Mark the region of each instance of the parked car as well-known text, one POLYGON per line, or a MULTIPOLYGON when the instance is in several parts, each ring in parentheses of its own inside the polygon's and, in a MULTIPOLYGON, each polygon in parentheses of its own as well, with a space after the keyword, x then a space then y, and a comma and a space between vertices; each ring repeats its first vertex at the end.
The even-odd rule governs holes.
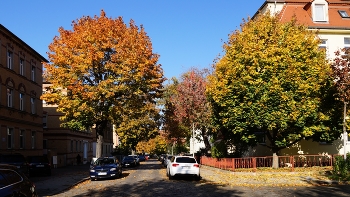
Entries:
POLYGON ((94 161, 90 167, 90 179, 93 180, 108 178, 118 178, 122 176, 122 166, 118 160, 117 158, 113 157, 100 157, 102 158, 98 158, 95 162, 94 161))
POLYGON ((141 162, 146 161, 146 157, 144 155, 140 155, 138 156, 139 158, 140 163, 141 162))
POLYGON ((136 161, 136 165, 140 165, 140 163, 139 156, 137 155, 128 155, 134 157, 136 161))
POLYGON ((24 173, 19 170, 16 166, 5 164, 0 164, 0 196, 6 196, 4 197, 11 196, 32 197, 37 197, 37 195, 34 183, 29 180, 24 173))
POLYGON ((40 174, 44 174, 48 176, 51 176, 51 164, 46 156, 28 156, 27 159, 29 171, 29 176, 34 176, 40 174))
POLYGON ((196 178, 196 180, 200 180, 200 166, 199 164, 194 157, 190 156, 176 156, 172 157, 167 166, 167 170, 166 172, 169 179, 171 179, 176 176, 192 176, 196 178))
POLYGON ((166 155, 168 156, 164 157, 163 164, 164 167, 167 167, 168 163, 170 163, 170 161, 173 156, 174 155, 166 155))
POLYGON ((17 154, 17 153, 15 154, 0 154, 0 164, 7 164, 16 166, 19 170, 20 171, 24 173, 24 174, 28 176, 29 174, 27 162, 25 158, 22 154, 17 154))
POLYGON ((132 156, 124 156, 122 162, 122 166, 125 167, 133 167, 137 166, 137 162, 135 158, 132 156))

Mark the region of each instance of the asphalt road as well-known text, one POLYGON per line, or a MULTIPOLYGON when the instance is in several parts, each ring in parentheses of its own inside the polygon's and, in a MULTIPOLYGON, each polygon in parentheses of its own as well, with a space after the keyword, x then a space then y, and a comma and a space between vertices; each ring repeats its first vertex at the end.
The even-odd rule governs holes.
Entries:
MULTIPOLYGON (((300 186, 296 186, 291 182, 283 184, 276 184, 276 186, 257 184, 253 181, 263 182, 261 180, 247 179, 252 175, 235 174, 205 166, 201 167, 201 174, 202 178, 199 182, 193 179, 180 179, 170 180, 166 177, 165 168, 156 160, 149 160, 145 162, 142 162, 140 166, 135 168, 128 168, 124 169, 122 178, 107 180, 91 181, 87 179, 88 175, 88 166, 81 166, 67 168, 60 169, 60 172, 55 171, 51 177, 33 177, 32 179, 36 184, 39 196, 59 196, 80 197, 84 196, 109 197, 115 196, 130 197, 156 197, 160 196, 165 197, 185 197, 189 196, 194 197, 215 197, 262 196, 277 197, 281 196, 286 197, 293 196, 350 196, 350 186, 316 186, 306 183, 302 177, 296 181, 305 182, 300 186), (248 182, 241 184, 238 182, 248 182)), ((277 180, 283 182, 290 180, 287 175, 277 180)), ((269 183, 269 180, 265 180, 264 183, 269 183)))

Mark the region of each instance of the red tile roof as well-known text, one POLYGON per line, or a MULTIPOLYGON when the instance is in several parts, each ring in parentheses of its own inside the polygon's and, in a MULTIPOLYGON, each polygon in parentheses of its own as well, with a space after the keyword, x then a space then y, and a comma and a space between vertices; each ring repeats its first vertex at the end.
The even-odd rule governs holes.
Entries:
MULTIPOLYGON (((277 3, 285 3, 283 8, 280 13, 281 21, 288 21, 295 16, 298 22, 306 25, 310 28, 325 29, 350 29, 350 18, 342 18, 338 11, 343 10, 347 12, 350 17, 350 0, 327 0, 328 4, 328 16, 329 18, 327 22, 314 22, 312 18, 312 14, 311 10, 312 8, 311 4, 314 0, 276 0, 277 3)), ((271 0, 267 0, 263 6, 267 3, 273 3, 276 1, 271 0)))

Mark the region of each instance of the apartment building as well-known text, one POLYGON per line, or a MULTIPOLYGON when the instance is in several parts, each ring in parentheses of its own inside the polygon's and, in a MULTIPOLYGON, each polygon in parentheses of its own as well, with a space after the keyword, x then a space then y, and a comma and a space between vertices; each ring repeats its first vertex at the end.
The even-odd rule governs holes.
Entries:
POLYGON ((42 80, 43 63, 48 61, 22 40, 5 27, 0 24, 0 90, 1 94, 0 101, 0 154, 6 154, 19 153, 25 156, 34 155, 43 155, 43 124, 42 120, 43 110, 40 98, 42 94, 42 80))

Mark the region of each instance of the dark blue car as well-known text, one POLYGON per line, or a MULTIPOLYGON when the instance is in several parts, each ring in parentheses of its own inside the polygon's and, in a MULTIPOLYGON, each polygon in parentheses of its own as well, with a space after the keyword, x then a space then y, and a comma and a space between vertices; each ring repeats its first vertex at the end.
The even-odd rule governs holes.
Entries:
POLYGON ((0 196, 3 197, 11 196, 32 197, 37 197, 37 195, 34 183, 29 180, 16 166, 4 164, 0 164, 0 196))
POLYGON ((101 157, 103 158, 98 158, 96 161, 91 164, 90 169, 90 179, 93 180, 109 178, 118 178, 122 176, 122 167, 118 160, 114 157, 101 157))

